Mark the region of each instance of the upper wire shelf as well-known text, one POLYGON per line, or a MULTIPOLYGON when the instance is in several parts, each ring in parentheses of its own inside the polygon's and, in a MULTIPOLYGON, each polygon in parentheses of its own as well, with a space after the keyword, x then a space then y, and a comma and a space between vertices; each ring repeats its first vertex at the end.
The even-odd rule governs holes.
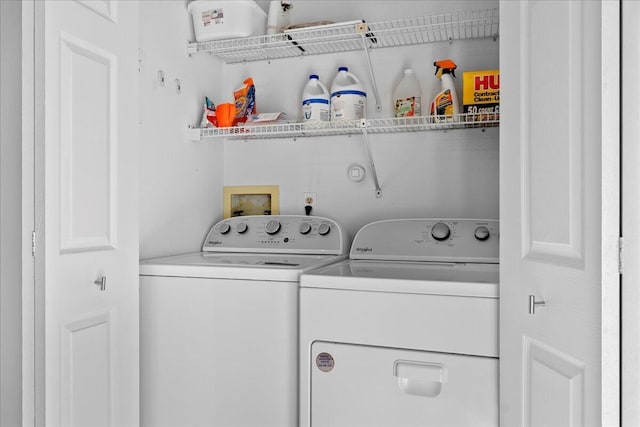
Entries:
POLYGON ((192 43, 187 45, 187 52, 191 54, 206 52, 213 54, 229 63, 258 61, 359 50, 363 49, 363 41, 371 49, 458 40, 489 38, 497 39, 499 32, 499 15, 498 8, 449 13, 422 17, 415 17, 372 23, 357 21, 291 30, 280 34, 192 43))
POLYGON ((390 118, 368 119, 349 121, 312 123, 314 122, 296 123, 284 123, 216 128, 189 128, 190 139, 197 140, 212 138, 224 138, 235 140, 306 137, 340 135, 349 135, 366 133, 371 134, 404 132, 495 127, 499 125, 499 114, 478 114, 466 113, 448 117, 442 116, 429 116, 390 118))

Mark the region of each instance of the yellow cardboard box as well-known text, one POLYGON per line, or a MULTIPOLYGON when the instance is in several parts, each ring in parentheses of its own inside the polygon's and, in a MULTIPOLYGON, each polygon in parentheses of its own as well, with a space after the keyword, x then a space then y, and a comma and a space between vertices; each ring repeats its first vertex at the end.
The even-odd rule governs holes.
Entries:
POLYGON ((472 121, 480 121, 491 120, 499 118, 500 88, 500 81, 499 70, 483 70, 481 71, 475 71, 463 72, 463 113, 472 114, 466 118, 472 121))

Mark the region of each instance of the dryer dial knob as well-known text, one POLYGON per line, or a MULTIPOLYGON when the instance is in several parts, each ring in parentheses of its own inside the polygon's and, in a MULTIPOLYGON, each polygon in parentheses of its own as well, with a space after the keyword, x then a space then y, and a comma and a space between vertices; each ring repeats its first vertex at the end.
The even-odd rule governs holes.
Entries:
POLYGON ((479 226, 474 230, 474 235, 477 240, 483 241, 487 240, 490 236, 490 232, 488 228, 485 226, 479 226))
POLYGON ((329 234, 331 230, 331 229, 330 225, 325 223, 326 224, 321 224, 318 229, 318 233, 323 236, 325 236, 329 234))
POLYGON ((448 225, 442 222, 438 222, 432 227, 431 234, 433 238, 439 241, 443 241, 449 238, 450 234, 450 229, 448 225))
POLYGON ((311 224, 305 222, 305 223, 300 224, 299 230, 300 234, 304 235, 309 234, 312 228, 311 224))
POLYGON ((236 231, 240 234, 241 234, 245 233, 248 229, 248 225, 245 223, 239 223, 236 228, 236 231))
POLYGON ((230 231, 231 227, 227 222, 220 224, 220 226, 218 228, 218 232, 221 234, 226 234, 230 231))
POLYGON ((265 227, 265 231, 269 234, 271 235, 275 234, 279 232, 281 228, 281 225, 279 221, 275 220, 269 220, 265 227))

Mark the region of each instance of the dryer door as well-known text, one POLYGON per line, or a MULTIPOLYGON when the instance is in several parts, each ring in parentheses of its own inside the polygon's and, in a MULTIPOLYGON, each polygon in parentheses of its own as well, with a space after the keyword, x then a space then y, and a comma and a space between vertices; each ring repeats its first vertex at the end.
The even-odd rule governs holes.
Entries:
POLYGON ((316 427, 392 426, 396 427, 423 426, 498 426, 498 358, 481 357, 317 341, 312 344, 310 365, 311 379, 311 426, 316 427))

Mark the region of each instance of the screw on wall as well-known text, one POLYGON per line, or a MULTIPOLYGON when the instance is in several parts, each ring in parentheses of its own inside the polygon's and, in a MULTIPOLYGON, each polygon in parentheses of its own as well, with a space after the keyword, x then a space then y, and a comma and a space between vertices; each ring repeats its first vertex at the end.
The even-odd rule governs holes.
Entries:
POLYGON ((180 95, 182 89, 181 82, 180 80, 176 78, 174 81, 175 90, 177 95, 180 95))
POLYGON ((157 85, 160 87, 164 87, 165 85, 165 75, 163 71, 161 70, 160 69, 157 73, 157 85))

